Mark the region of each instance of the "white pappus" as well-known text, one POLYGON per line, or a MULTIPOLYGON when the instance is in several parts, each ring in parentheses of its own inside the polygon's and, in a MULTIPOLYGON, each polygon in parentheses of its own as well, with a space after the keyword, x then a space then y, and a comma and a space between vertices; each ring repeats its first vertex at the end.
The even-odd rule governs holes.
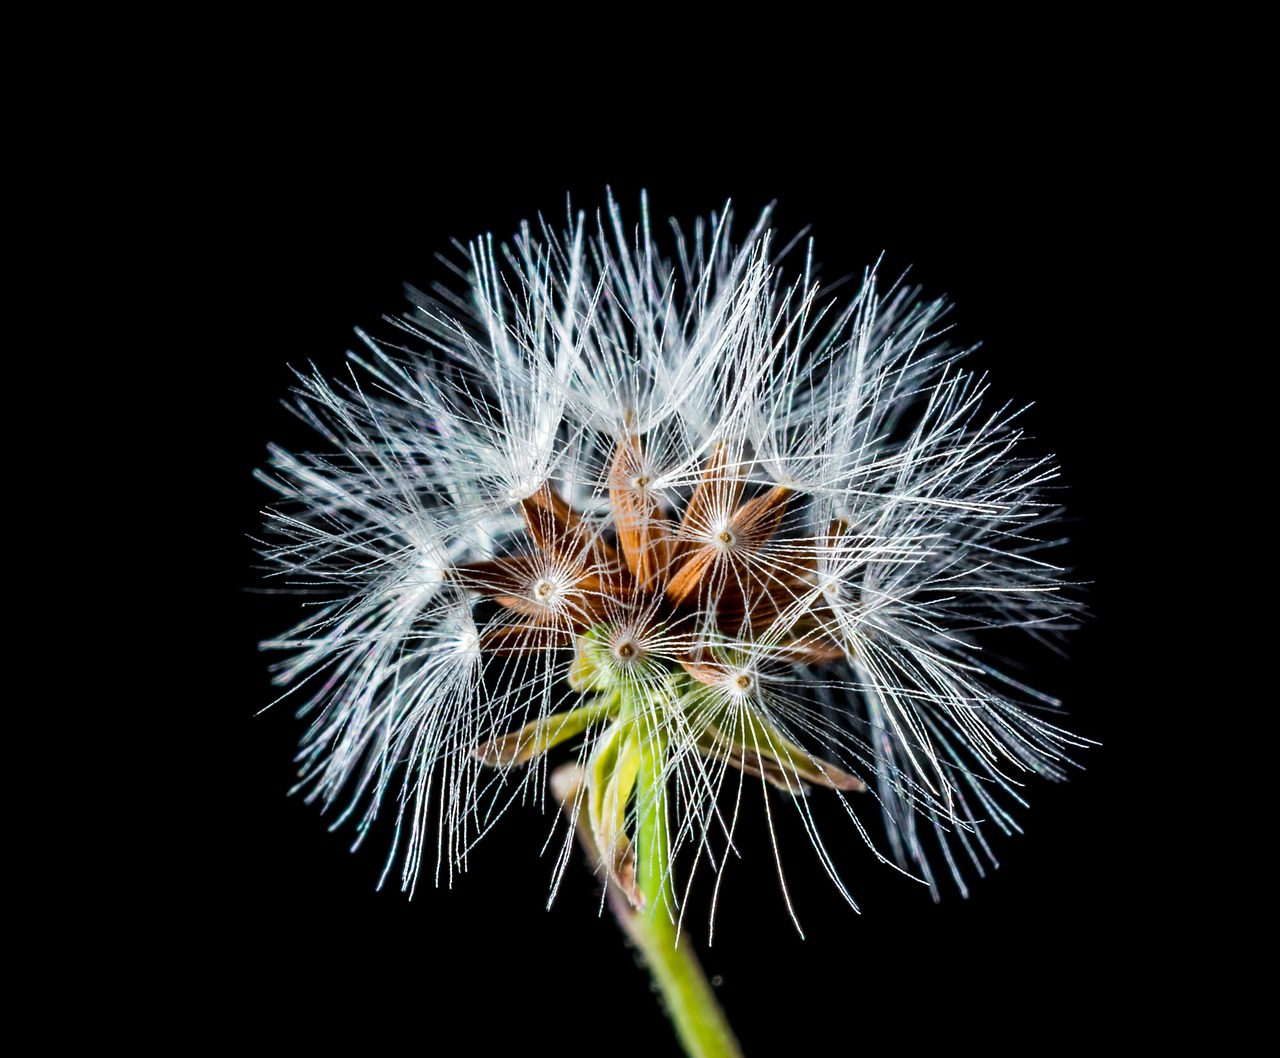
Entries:
MULTIPOLYGON (((273 673, 308 721, 299 756, 299 788, 363 835, 380 812, 394 814, 398 836, 386 863, 411 890, 427 858, 440 878, 466 865, 468 851, 512 802, 554 787, 593 838, 606 882, 642 905, 636 833, 643 818, 659 818, 672 905, 682 907, 696 863, 719 874, 747 798, 760 797, 771 824, 779 802, 796 807, 825 870, 853 904, 806 796, 815 785, 844 804, 859 840, 880 847, 867 815, 882 816, 886 858, 938 891, 936 859, 965 891, 964 874, 993 861, 982 828, 1011 831, 1027 774, 1062 779, 1070 750, 1088 743, 1058 726, 1056 702, 1015 681, 984 655, 984 636, 1010 628, 1052 645, 1080 613, 1050 557, 1058 511, 1041 497, 1056 471, 1050 461, 1026 455, 1014 411, 989 405, 987 388, 944 337, 947 306, 899 283, 884 292, 873 269, 847 303, 825 293, 813 273, 811 244, 797 277, 786 275, 765 213, 735 246, 729 208, 685 231, 673 222, 669 254, 660 251, 645 199, 633 230, 612 198, 593 226, 570 211, 567 232, 525 224, 508 247, 484 237, 468 246, 461 290, 414 291, 395 343, 363 334, 345 382, 300 373, 294 409, 325 442, 310 454, 273 449, 260 477, 274 492, 263 555, 276 578, 326 598, 266 649, 288 651, 273 673), (573 780, 550 783, 549 751, 557 747, 573 780)), ((553 894, 572 845, 566 837, 553 872, 553 894)))

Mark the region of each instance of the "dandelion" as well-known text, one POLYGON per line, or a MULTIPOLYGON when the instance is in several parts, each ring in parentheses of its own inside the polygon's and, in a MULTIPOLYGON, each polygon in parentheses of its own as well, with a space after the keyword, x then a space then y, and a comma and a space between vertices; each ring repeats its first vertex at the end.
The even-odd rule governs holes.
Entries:
POLYGON ((966 351, 946 342, 947 304, 868 272, 847 304, 823 293, 808 251, 795 278, 783 270, 766 211, 735 247, 730 210, 673 233, 671 257, 660 252, 644 199, 638 228, 628 229, 613 198, 590 234, 584 214, 571 215, 565 233, 525 223, 509 247, 485 238, 466 247, 465 290, 413 291, 395 343, 364 335, 345 382, 300 373, 295 412, 325 439, 324 452, 297 455, 274 447, 261 479, 276 492, 264 555, 276 575, 324 596, 292 630, 263 646, 290 652, 274 672, 309 722, 299 756, 299 788, 363 836, 379 813, 394 815, 397 835, 384 869, 411 892, 425 866, 439 882, 466 866, 469 851, 511 804, 550 791, 571 821, 555 861, 553 896, 577 835, 601 875, 608 900, 651 963, 690 1053, 737 1053, 679 930, 694 873, 707 868, 718 882, 741 815, 757 799, 771 829, 780 807, 796 811, 826 872, 851 906, 855 898, 809 808, 815 787, 845 806, 855 838, 938 895, 948 874, 961 891, 994 860, 984 830, 1012 831, 1028 773, 1060 780, 1078 739, 1054 722, 1055 702, 1010 677, 982 653, 988 632, 1014 628, 1049 644, 1071 627, 1077 612, 1050 557, 1057 511, 1041 497, 1056 468, 1024 451, 1015 408, 990 406, 986 383, 960 366, 966 351))

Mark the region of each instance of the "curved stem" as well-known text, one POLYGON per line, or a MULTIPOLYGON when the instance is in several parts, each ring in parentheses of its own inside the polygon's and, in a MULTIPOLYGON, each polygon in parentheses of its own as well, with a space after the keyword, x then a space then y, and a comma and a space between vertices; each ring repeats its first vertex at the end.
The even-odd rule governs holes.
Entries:
MULTIPOLYGON (((638 909, 628 900, 626 887, 615 881, 607 886, 608 902, 618 922, 644 960, 663 999, 664 1007, 689 1058, 742 1058, 742 1050, 687 937, 677 935, 677 907, 671 882, 669 833, 666 812, 666 740, 661 731, 654 730, 653 719, 624 701, 622 721, 636 724, 641 754, 634 789, 637 818, 636 837, 636 881, 644 906, 638 909)), ((550 775, 551 788, 569 817, 576 821, 577 836, 595 866, 607 865, 582 802, 589 783, 587 770, 575 764, 565 764, 550 775)))
POLYGON ((637 882, 646 906, 639 911, 620 898, 609 901, 616 917, 644 959, 663 998, 666 1011, 689 1058, 741 1058, 741 1049, 687 937, 677 936, 676 909, 670 874, 670 849, 667 825, 664 769, 666 752, 665 737, 659 732, 641 732, 641 761, 635 792, 638 818, 637 833, 637 882))
MULTIPOLYGON (((635 787, 637 854, 637 883, 650 917, 669 921, 675 914, 676 906, 670 880, 670 846, 667 829, 664 771, 667 742, 662 732, 650 730, 640 730, 640 762, 635 787)), ((638 725, 650 726, 646 717, 638 725)))

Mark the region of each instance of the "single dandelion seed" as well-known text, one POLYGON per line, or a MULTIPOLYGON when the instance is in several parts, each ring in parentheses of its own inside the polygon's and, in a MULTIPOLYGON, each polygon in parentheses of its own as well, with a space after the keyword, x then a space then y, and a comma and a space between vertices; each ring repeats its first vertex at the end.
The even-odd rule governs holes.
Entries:
MULTIPOLYGON (((1013 831, 1027 773, 1060 780, 1080 740, 1053 720, 1058 703, 1012 678, 982 652, 987 634, 1014 628, 1047 642, 1073 627, 1078 611, 1049 552, 1058 511, 1041 497, 1056 472, 1050 461, 1025 454, 1015 410, 996 406, 944 336, 947 305, 869 272, 848 304, 824 295, 807 258, 800 278, 788 278, 776 258, 767 209, 735 247, 729 209, 686 232, 675 225, 672 257, 659 252, 644 199, 639 228, 629 232, 612 197, 591 235, 580 212, 562 235, 526 224, 508 247, 484 238, 468 245, 469 290, 413 291, 394 344, 363 335, 345 383, 301 373, 294 410, 326 440, 325 451, 296 455, 274 447, 261 478, 276 494, 264 556, 278 577, 330 597, 267 648, 289 652, 274 674, 308 722, 299 757, 299 789, 364 834, 379 813, 394 815, 396 837, 385 866, 411 892, 427 860, 437 881, 465 867, 469 850, 523 793, 550 790, 571 822, 555 859, 553 896, 577 836, 601 874, 607 899, 651 966, 689 1053, 736 1054, 736 1045, 680 930, 698 864, 720 876, 747 798, 758 798, 772 836, 779 803, 795 809, 823 868, 852 907, 855 897, 809 807, 815 787, 844 804, 856 838, 939 895, 938 861, 960 889, 994 862, 985 830, 1013 831), (884 850, 865 819, 881 816, 884 850), (559 746, 566 760, 551 770, 546 755, 559 746)), ((774 856, 788 910, 799 928, 775 842, 774 856)))

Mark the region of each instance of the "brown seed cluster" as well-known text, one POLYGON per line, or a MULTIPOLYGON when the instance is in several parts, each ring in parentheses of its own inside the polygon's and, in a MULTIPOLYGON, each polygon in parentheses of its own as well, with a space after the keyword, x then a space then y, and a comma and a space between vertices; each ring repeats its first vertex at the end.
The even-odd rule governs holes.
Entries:
MULTIPOLYGON (((793 492, 781 485, 743 501, 746 484, 728 447, 720 444, 710 456, 678 523, 653 485, 640 438, 631 436, 619 443, 612 460, 608 484, 611 516, 603 521, 586 519, 546 484, 522 503, 522 513, 535 553, 468 563, 458 570, 463 582, 524 619, 487 632, 482 645, 491 651, 542 651, 550 641, 570 645, 574 637, 602 625, 625 624, 630 635, 613 649, 624 662, 636 655, 648 632, 661 628, 664 641, 687 643, 676 659, 692 677, 706 683, 720 683, 728 673, 705 649, 708 630, 731 641, 754 643, 766 637, 771 657, 785 661, 816 663, 840 657, 844 651, 834 634, 835 618, 815 588, 818 541, 812 537, 786 538, 779 533, 793 492)), ((736 684, 747 692, 752 677, 742 674, 736 684)), ((833 540, 843 528, 834 524, 829 531, 833 540)))

